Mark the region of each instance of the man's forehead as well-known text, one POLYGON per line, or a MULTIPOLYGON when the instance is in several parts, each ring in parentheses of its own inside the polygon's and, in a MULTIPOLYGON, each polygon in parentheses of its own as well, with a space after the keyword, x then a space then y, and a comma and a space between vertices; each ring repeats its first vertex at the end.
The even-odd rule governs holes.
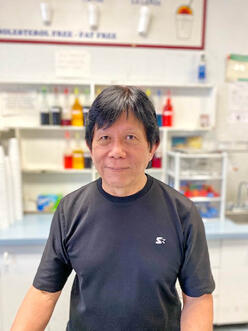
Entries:
POLYGON ((143 122, 137 118, 133 112, 134 111, 125 111, 113 122, 107 122, 102 124, 104 125, 99 126, 98 123, 95 124, 94 131, 105 131, 109 129, 111 130, 113 127, 121 125, 122 128, 126 130, 141 129, 145 129, 143 122))

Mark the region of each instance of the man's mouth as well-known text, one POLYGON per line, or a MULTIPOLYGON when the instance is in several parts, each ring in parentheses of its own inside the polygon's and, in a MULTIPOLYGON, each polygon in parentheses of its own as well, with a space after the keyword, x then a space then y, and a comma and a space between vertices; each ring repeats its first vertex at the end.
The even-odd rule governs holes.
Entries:
POLYGON ((109 167, 105 167, 113 171, 123 171, 128 169, 128 167, 111 167, 107 166, 109 167))

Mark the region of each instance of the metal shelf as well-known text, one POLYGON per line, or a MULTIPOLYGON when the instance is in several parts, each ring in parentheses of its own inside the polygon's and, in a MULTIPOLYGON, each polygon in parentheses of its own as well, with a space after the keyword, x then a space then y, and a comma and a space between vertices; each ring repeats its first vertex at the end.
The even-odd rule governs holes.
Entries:
MULTIPOLYGON (((209 180, 213 181, 218 180, 222 180, 223 178, 220 174, 219 176, 203 175, 185 175, 181 174, 180 176, 179 174, 179 180, 197 180, 202 181, 209 180)), ((167 173, 170 177, 175 178, 175 175, 172 170, 168 170, 167 173)))
POLYGON ((11 126, 10 129, 28 130, 37 130, 37 131, 41 130, 42 131, 53 130, 56 131, 54 130, 68 131, 66 130, 75 131, 80 131, 85 130, 85 126, 67 126, 46 125, 42 126, 11 126))
MULTIPOLYGON (((220 186, 218 190, 219 196, 214 197, 200 196, 190 197, 191 201, 201 204, 206 202, 213 203, 218 203, 219 215, 218 220, 224 221, 225 215, 224 216, 225 208, 225 200, 226 180, 227 158, 226 153, 195 153, 189 154, 181 152, 173 152, 169 151, 167 154, 167 164, 171 164, 170 168, 166 174, 167 178, 167 182, 175 188, 175 189, 180 190, 181 180, 210 181, 219 180, 218 186, 220 186), (195 169, 195 170, 190 168, 193 167, 188 164, 187 169, 188 175, 182 173, 182 159, 194 159, 207 158, 220 160, 222 162, 218 162, 218 169, 212 170, 212 175, 208 173, 208 169, 203 168, 195 169), (190 171, 194 171, 195 175, 190 175, 190 171)), ((206 218, 206 221, 214 220, 211 217, 210 219, 206 218)), ((202 207, 199 205, 200 211, 202 207)), ((185 163, 184 165, 183 165, 185 170, 185 163)))
POLYGON ((26 168, 22 169, 22 172, 26 174, 66 174, 64 175, 69 174, 93 174, 91 173, 95 170, 93 169, 29 169, 26 168))
POLYGON ((222 158, 222 154, 220 153, 210 153, 212 152, 206 153, 187 153, 179 152, 181 151, 175 152, 170 151, 167 153, 169 157, 170 156, 174 157, 179 154, 180 156, 180 158, 190 158, 188 159, 195 158, 211 158, 220 159, 222 158))
POLYGON ((186 83, 184 84, 180 83, 171 83, 164 81, 157 81, 159 80, 153 81, 148 81, 130 80, 125 80, 125 81, 118 79, 108 79, 110 80, 99 79, 99 81, 95 81, 94 83, 97 87, 101 86, 117 84, 124 85, 135 85, 141 87, 145 87, 160 88, 158 87, 169 88, 192 89, 210 89, 214 88, 214 84, 206 84, 198 83, 194 84, 186 83))
POLYGON ((145 170, 146 172, 151 173, 159 173, 159 174, 164 170, 161 168, 149 168, 145 170))
POLYGON ((191 197, 190 199, 194 202, 196 203, 199 202, 218 202, 222 201, 221 197, 191 197))

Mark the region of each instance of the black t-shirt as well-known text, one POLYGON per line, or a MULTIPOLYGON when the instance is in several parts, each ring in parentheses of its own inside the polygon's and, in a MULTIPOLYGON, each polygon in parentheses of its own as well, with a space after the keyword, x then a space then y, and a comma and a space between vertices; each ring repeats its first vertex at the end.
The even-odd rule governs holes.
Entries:
POLYGON ((76 272, 71 294, 70 315, 67 331, 173 331, 180 330, 181 305, 174 285, 178 277, 183 293, 189 296, 196 297, 214 291, 214 281, 211 273, 204 226, 196 208, 191 201, 167 185, 149 176, 144 188, 136 194, 126 197, 114 197, 102 190, 101 178, 71 193, 62 199, 54 215, 48 240, 33 285, 38 289, 54 293, 62 289, 72 269, 76 272))

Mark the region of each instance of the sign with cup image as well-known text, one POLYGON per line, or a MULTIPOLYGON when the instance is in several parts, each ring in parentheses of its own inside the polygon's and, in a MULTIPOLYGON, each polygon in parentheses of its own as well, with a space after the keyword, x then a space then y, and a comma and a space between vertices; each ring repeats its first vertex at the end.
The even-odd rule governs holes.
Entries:
POLYGON ((5 3, 0 13, 0 42, 59 44, 98 46, 141 47, 192 49, 204 49, 206 12, 207 0, 90 0, 83 0, 75 2, 64 0, 57 0, 41 2, 37 0, 25 0, 25 5, 14 0, 5 3), (16 2, 16 9, 13 13, 13 1, 16 2))

